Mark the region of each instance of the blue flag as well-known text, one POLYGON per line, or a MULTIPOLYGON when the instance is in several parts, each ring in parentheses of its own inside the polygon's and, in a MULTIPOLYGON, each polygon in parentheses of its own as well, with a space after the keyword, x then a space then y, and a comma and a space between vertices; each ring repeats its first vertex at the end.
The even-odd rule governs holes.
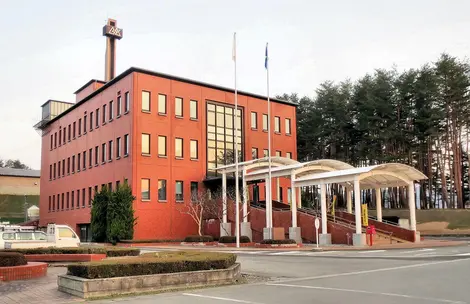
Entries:
POLYGON ((265 68, 268 69, 268 43, 266 43, 265 56, 265 68))

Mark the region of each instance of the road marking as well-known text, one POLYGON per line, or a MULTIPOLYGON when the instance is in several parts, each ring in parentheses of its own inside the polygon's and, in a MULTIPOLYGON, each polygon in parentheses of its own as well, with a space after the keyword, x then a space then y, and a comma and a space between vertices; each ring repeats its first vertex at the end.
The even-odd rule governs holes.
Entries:
POLYGON ((470 256, 470 253, 460 253, 462 254, 457 254, 457 256, 470 256))
POLYGON ((269 253, 269 255, 286 255, 299 254, 299 252, 297 251, 289 251, 285 252, 281 252, 269 253))
POLYGON ((423 263, 418 264, 408 265, 393 267, 383 268, 368 270, 352 272, 341 273, 325 275, 316 276, 299 278, 289 279, 279 281, 278 283, 296 282, 301 281, 319 279, 339 277, 344 276, 348 276, 362 274, 390 271, 397 270, 413 268, 429 266, 442 264, 453 263, 464 261, 470 261, 470 258, 463 259, 451 260, 446 261, 442 261, 423 263))
POLYGON ((366 251, 359 251, 358 253, 364 254, 371 253, 375 253, 384 252, 387 250, 370 250, 366 251))
POLYGON ((198 297, 202 298, 219 300, 233 302, 249 304, 263 304, 259 302, 254 302, 250 301, 240 300, 229 298, 219 297, 202 295, 198 294, 184 293, 181 295, 187 296, 198 297))
POLYGON ((420 256, 424 256, 435 255, 438 253, 434 252, 427 252, 423 253, 417 254, 412 255, 417 257, 420 256))
POLYGON ((304 253, 307 255, 320 255, 325 254, 340 253, 340 251, 321 251, 317 252, 310 252, 304 253))
POLYGON ((467 302, 448 300, 446 299, 430 298, 415 296, 401 294, 387 293, 373 292, 362 290, 345 289, 337 288, 320 287, 314 286, 297 285, 285 284, 269 283, 265 285, 272 286, 280 286, 285 287, 302 288, 309 289, 326 290, 331 291, 348 292, 375 295, 406 298, 422 300, 445 303, 460 304, 464 304, 467 302))
POLYGON ((431 251, 435 251, 435 249, 430 248, 426 248, 424 249, 414 250, 399 252, 401 254, 415 253, 424 252, 431 251))

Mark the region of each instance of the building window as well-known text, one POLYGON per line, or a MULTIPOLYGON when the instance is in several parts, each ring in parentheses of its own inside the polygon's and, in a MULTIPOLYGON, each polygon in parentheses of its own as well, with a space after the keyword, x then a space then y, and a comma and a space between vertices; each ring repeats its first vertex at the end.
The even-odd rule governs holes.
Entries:
POLYGON ((285 133, 290 135, 291 133, 291 120, 288 118, 286 118, 285 121, 285 133))
POLYGON ((252 159, 257 159, 258 157, 258 148, 252 148, 252 159))
POLYGON ((66 194, 66 209, 68 210, 70 206, 70 194, 68 191, 66 194))
POLYGON ((112 182, 109 182, 108 185, 108 189, 111 193, 112 191, 112 182))
POLYGON ((52 198, 52 211, 55 211, 55 195, 53 195, 52 198))
POLYGON ((166 136, 158 136, 158 155, 161 156, 167 156, 166 141, 166 136))
MULTIPOLYGON (((69 143, 71 140, 71 124, 69 124, 68 127, 68 138, 67 136, 69 143)), ((64 142, 65 144, 65 141, 64 142)))
POLYGON ((166 95, 160 94, 158 94, 158 113, 161 114, 167 114, 166 99, 166 95))
POLYGON ((150 134, 142 133, 141 140, 142 138, 141 149, 141 153, 144 155, 150 155, 150 134))
MULTIPOLYGON (((93 197, 92 192, 92 187, 89 187, 88 190, 88 205, 91 206, 92 204, 93 197)), ((95 192, 96 194, 96 191, 95 192)))
POLYGON ((79 189, 76 191, 77 195, 77 199, 76 201, 77 209, 80 208, 80 189, 79 189))
POLYGON ((63 159, 62 162, 62 176, 65 176, 65 159, 63 159))
POLYGON ((70 157, 68 157, 67 160, 67 175, 71 174, 70 173, 70 167, 71 169, 70 164, 70 157))
POLYGON ((178 117, 183 117, 183 99, 179 97, 175 97, 175 116, 178 117))
POLYGON ((61 196, 61 210, 64 210, 65 200, 64 193, 62 193, 61 196))
MULTIPOLYGON (((83 188, 82 191, 82 208, 84 208, 86 203, 85 204, 86 200, 85 193, 85 188, 83 188)), ((91 191, 91 188, 90 189, 91 191)))
POLYGON ((253 129, 257 129, 257 113, 255 112, 251 112, 251 128, 253 129))
POLYGON ((54 149, 53 148, 53 134, 51 134, 50 139, 50 150, 54 149))
POLYGON ((95 165, 96 167, 99 163, 99 146, 95 146, 95 165))
MULTIPOLYGON (((83 121, 83 131, 85 135, 87 132, 87 116, 85 113, 83 121)), ((91 116, 91 113, 90 114, 91 116)), ((91 126, 91 123, 90 124, 91 126)))
POLYGON ((276 156, 279 157, 281 157, 281 151, 276 150, 278 151, 276 151, 276 156))
POLYGON ((107 105, 105 103, 103 106, 102 119, 102 123, 103 125, 106 124, 106 109, 107 105))
POLYGON ((291 159, 292 159, 292 153, 290 152, 286 152, 286 158, 291 159))
POLYGON ((151 110, 151 97, 150 92, 146 91, 142 91, 142 111, 146 112, 150 112, 151 110))
POLYGON ((48 199, 48 212, 52 211, 51 210, 51 196, 49 196, 48 199))
POLYGON ((113 157, 113 142, 111 139, 108 143, 108 161, 111 162, 113 157))
POLYGON ((99 123, 100 117, 99 113, 100 109, 98 109, 100 108, 96 109, 96 122, 95 127, 98 128, 99 128, 99 123))
POLYGON ((89 152, 89 159, 88 164, 89 162, 89 168, 92 168, 92 162, 93 164, 92 158, 93 152, 92 154, 93 150, 91 147, 88 152, 89 152))
POLYGON ((175 138, 175 157, 179 158, 183 158, 183 139, 181 138, 175 138))
POLYGON ((282 187, 279 187, 279 202, 283 202, 283 191, 282 187))
POLYGON ((190 119, 198 119, 198 101, 194 100, 190 100, 190 119))
POLYGON ((59 175, 58 173, 58 178, 60 178, 61 166, 61 161, 59 161, 58 164, 58 169, 59 175))
POLYGON ((109 103, 109 121, 112 121, 114 117, 114 103, 115 102, 111 101, 109 103))
POLYGON ((62 129, 60 129, 59 132, 59 146, 61 146, 62 140, 62 129))
POLYGON ((288 188, 287 190, 287 194, 288 204, 291 205, 292 199, 292 193, 291 188, 288 188))
POLYGON ((86 170, 86 153, 88 152, 84 151, 83 152, 83 161, 82 159, 83 165, 83 170, 86 170))
POLYGON ((129 136, 127 133, 124 137, 124 156, 128 156, 129 154, 129 136))
POLYGON ((125 95, 125 107, 124 112, 127 113, 129 112, 130 108, 130 99, 129 92, 126 92, 125 95))
POLYGON ((75 155, 73 155, 72 158, 72 165, 71 163, 72 167, 72 174, 76 173, 75 172, 75 155))
POLYGON ((102 154, 101 156, 102 164, 104 164, 106 160, 106 143, 103 143, 102 146, 102 154))
POLYGON ((175 198, 177 202, 182 202, 184 201, 183 188, 183 181, 176 181, 175 190, 175 198))
POLYGON ((158 180, 158 200, 161 201, 166 201, 167 199, 167 185, 166 180, 160 179, 162 180, 158 180))
POLYGON ((238 109, 238 124, 239 128, 237 132, 235 130, 235 122, 234 107, 219 105, 208 103, 207 108, 207 176, 215 176, 219 173, 215 169, 221 166, 232 164, 235 162, 235 144, 237 144, 238 156, 239 161, 243 161, 243 147, 242 143, 243 125, 241 122, 243 117, 241 109, 238 109), (238 137, 238 141, 234 139, 238 137))
POLYGON ((141 179, 141 199, 144 200, 150 200, 150 179, 141 179))
POLYGON ((121 100, 121 96, 118 96, 117 99, 117 117, 121 116, 121 110, 122 112, 121 107, 122 107, 121 102, 122 104, 121 100))
POLYGON ((121 139, 119 136, 116 140, 116 157, 118 160, 121 156, 121 139))
POLYGON ((198 199, 198 182, 193 182, 193 180, 190 184, 191 196, 191 201, 197 201, 198 199))
POLYGON ((263 114, 263 131, 268 131, 268 116, 267 114, 263 114))
POLYGON ((57 208, 56 208, 58 212, 60 209, 60 199, 61 195, 59 194, 57 194, 57 208))
POLYGON ((55 132, 54 137, 54 148, 57 148, 57 132, 55 132))
POLYGON ((119 189, 120 185, 120 181, 118 181, 120 180, 116 181, 116 189, 119 189))
POLYGON ((190 140, 190 158, 193 159, 198 159, 198 141, 196 140, 190 140))
POLYGON ((90 112, 90 120, 89 122, 90 128, 89 128, 91 132, 93 130, 93 126, 94 120, 93 118, 94 112, 90 112))
POLYGON ((268 157, 269 156, 269 152, 268 149, 263 149, 263 157, 268 157))
POLYGON ((56 179, 56 163, 54 163, 53 166, 53 179, 56 179))
POLYGON ((81 136, 81 128, 82 124, 82 120, 80 117, 78 124, 78 136, 81 136))
POLYGON ((280 117, 276 116, 275 117, 275 127, 274 131, 275 133, 279 133, 281 132, 280 121, 280 117))
POLYGON ((77 138, 76 137, 76 122, 73 122, 73 139, 77 138))
POLYGON ((52 164, 50 165, 49 176, 49 180, 52 180, 52 175, 53 177, 52 172, 52 164))
POLYGON ((81 168, 81 153, 78 153, 77 158, 77 172, 80 172, 81 168))
POLYGON ((63 140, 62 143, 64 146, 66 143, 66 129, 68 128, 64 127, 66 128, 62 129, 63 140))
POLYGON ((74 198, 75 194, 74 196, 75 191, 72 190, 71 193, 71 209, 74 209, 75 201, 74 203, 74 198))

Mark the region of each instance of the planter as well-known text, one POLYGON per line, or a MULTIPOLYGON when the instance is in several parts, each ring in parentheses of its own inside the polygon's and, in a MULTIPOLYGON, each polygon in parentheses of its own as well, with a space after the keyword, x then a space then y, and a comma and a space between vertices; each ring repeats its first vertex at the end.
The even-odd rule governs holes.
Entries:
POLYGON ((0 267, 0 281, 7 281, 22 280, 42 277, 47 274, 47 263, 33 262, 28 262, 28 264, 19 266, 7 267, 0 267))
POLYGON ((106 254, 28 254, 24 256, 28 262, 83 262, 98 261, 102 260, 106 258, 106 254))
POLYGON ((161 290, 169 290, 181 288, 189 288, 217 285, 233 284, 240 275, 240 264, 236 264, 227 269, 186 272, 136 276, 121 277, 97 279, 86 279, 74 276, 66 275, 62 275, 58 276, 58 289, 63 292, 68 293, 83 298, 89 298, 104 297, 114 295, 160 291, 161 290))

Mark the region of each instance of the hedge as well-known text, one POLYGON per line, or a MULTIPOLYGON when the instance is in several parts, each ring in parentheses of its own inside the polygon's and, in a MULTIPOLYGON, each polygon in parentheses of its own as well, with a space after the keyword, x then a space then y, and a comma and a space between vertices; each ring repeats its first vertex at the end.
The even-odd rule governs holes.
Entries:
MULTIPOLYGON (((219 243, 236 243, 236 237, 234 236, 223 236, 219 238, 219 243)), ((249 243, 251 242, 249 237, 247 236, 240 236, 240 243, 249 243)))
POLYGON ((263 240, 259 243, 264 244, 296 244, 296 241, 292 239, 277 240, 269 239, 265 239, 267 240, 263 240))
POLYGON ((11 249, 3 250, 3 252, 18 252, 24 254, 105 254, 109 257, 130 256, 137 256, 141 253, 139 249, 129 248, 116 248, 94 247, 66 247, 62 248, 52 247, 48 247, 46 248, 29 248, 11 249))
POLYGON ((219 269, 225 269, 233 265, 236 260, 236 255, 228 253, 202 252, 171 252, 166 253, 153 253, 145 254, 139 257, 115 260, 106 260, 68 265, 68 269, 67 274, 79 277, 91 279, 130 276, 158 274, 219 269))
POLYGON ((0 252, 0 267, 11 267, 16 266, 27 265, 27 261, 23 254, 22 253, 14 252, 0 252))
POLYGON ((181 239, 172 240, 154 239, 145 239, 143 240, 120 240, 119 243, 126 243, 130 244, 135 243, 179 243, 185 241, 181 239))
POLYGON ((214 238, 213 237, 209 235, 205 235, 201 236, 196 235, 194 236, 187 236, 184 241, 185 242, 213 242, 214 240, 214 238))

